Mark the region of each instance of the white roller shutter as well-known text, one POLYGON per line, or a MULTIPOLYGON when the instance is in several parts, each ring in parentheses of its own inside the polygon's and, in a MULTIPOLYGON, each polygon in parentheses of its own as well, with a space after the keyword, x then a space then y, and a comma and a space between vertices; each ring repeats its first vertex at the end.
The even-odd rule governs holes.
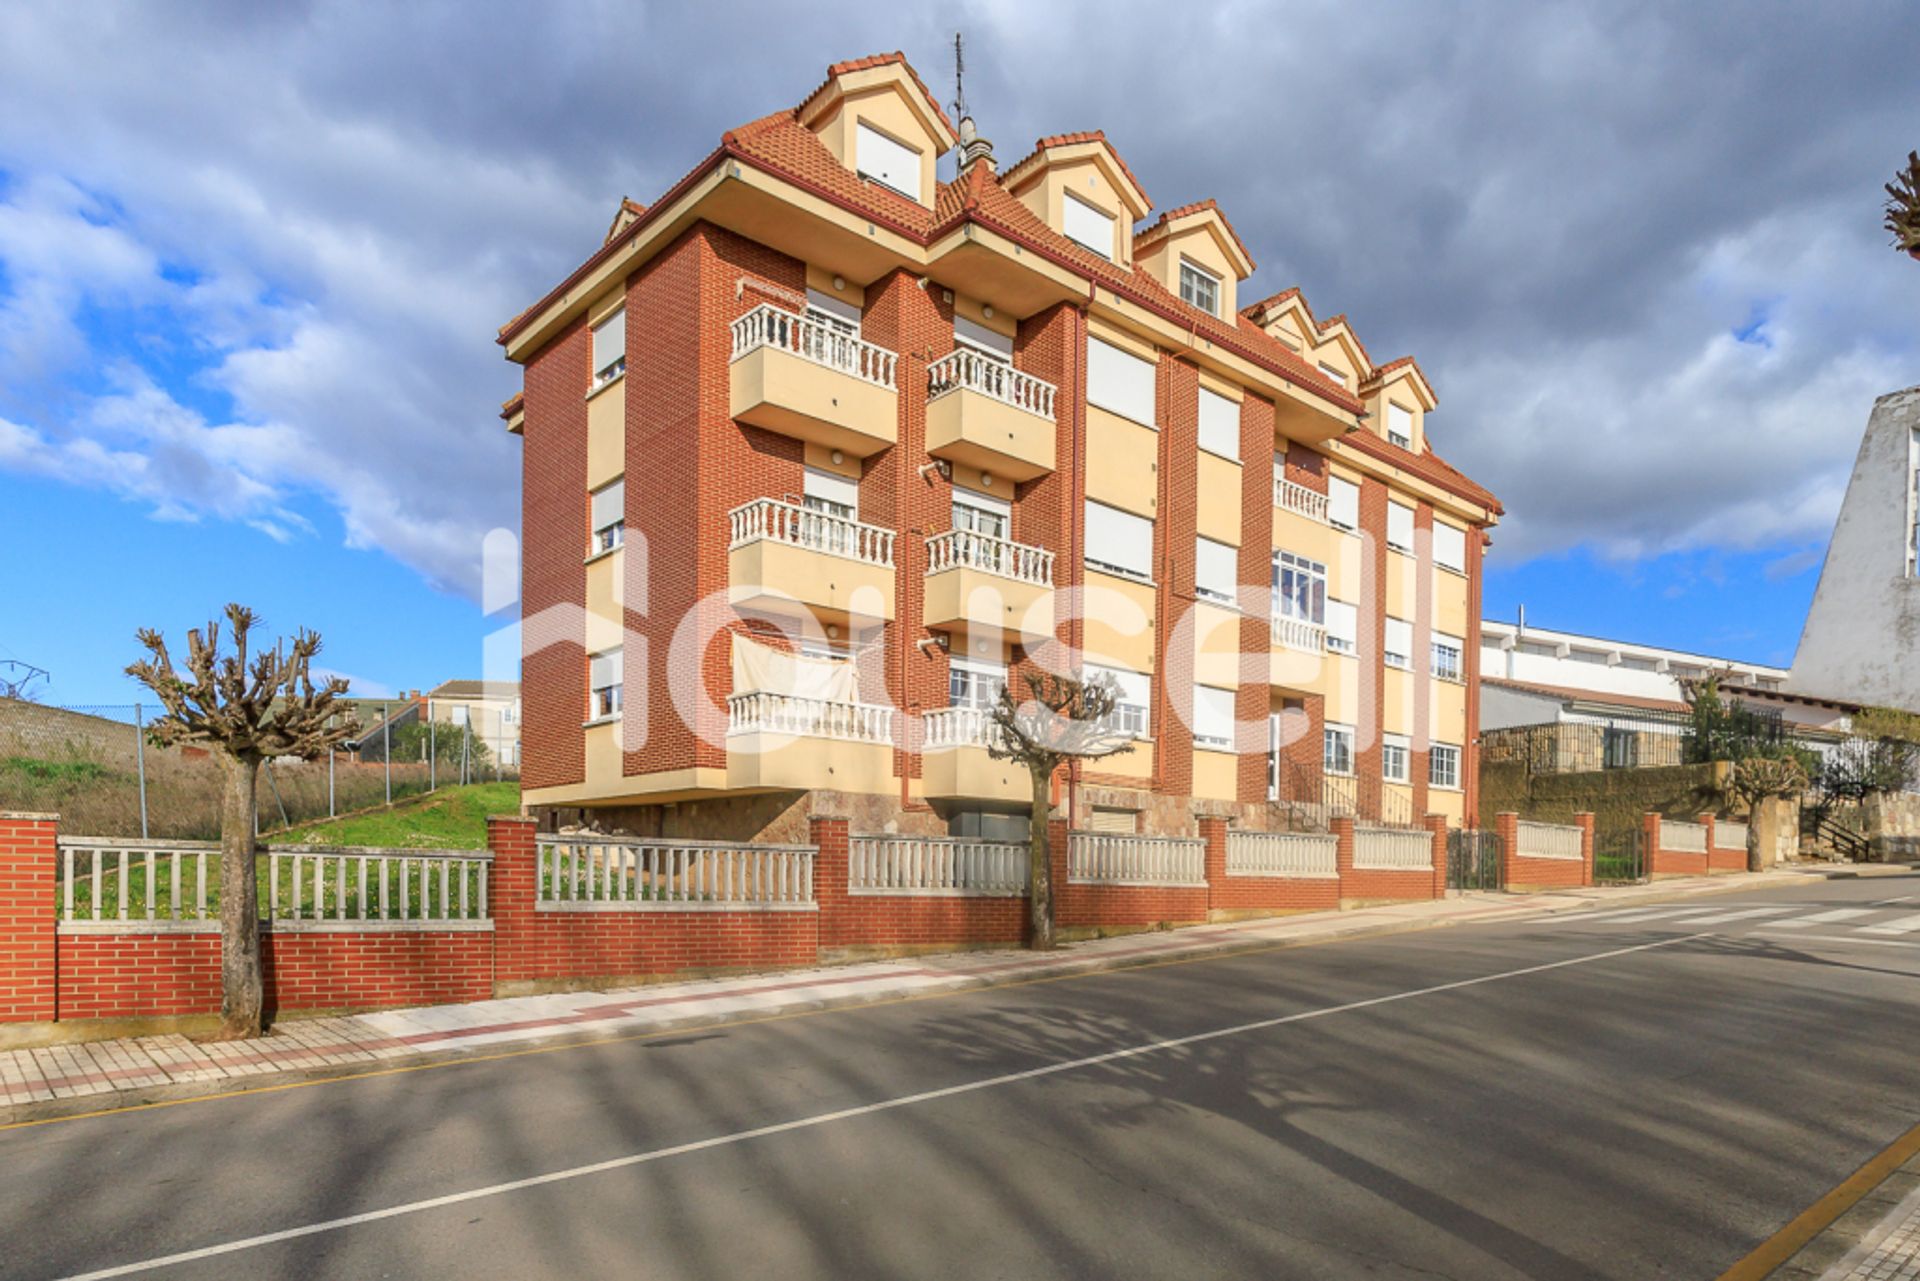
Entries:
POLYGON ((1237 461, 1239 456, 1240 405, 1234 401, 1204 388, 1199 391, 1199 446, 1208 452, 1237 461))
POLYGON ((1357 609, 1354 604, 1330 599, 1325 602, 1327 648, 1331 651, 1352 654, 1357 652, 1357 609))
POLYGON ((1141 578, 1152 578, 1153 521, 1088 499, 1086 505, 1086 559, 1089 564, 1116 570, 1141 578))
POLYGON ((1388 402, 1388 436, 1401 438, 1396 443, 1404 442, 1410 447, 1413 436, 1413 417, 1411 412, 1398 404, 1388 402))
POLYGON ((1405 668, 1410 667, 1413 639, 1412 624, 1407 620, 1389 617, 1385 621, 1385 662, 1390 666, 1405 668))
POLYGON ((1436 520, 1432 531, 1434 560, 1436 564, 1457 572, 1465 573, 1465 530, 1436 520))
POLYGON ((1113 217, 1069 193, 1063 196, 1063 231, 1067 237, 1105 258, 1112 259, 1115 242, 1115 221, 1113 217))
POLYGON ((1155 426, 1155 364, 1098 339, 1090 338, 1088 342, 1088 398, 1089 402, 1150 427, 1155 426))
POLYGON ((1234 546, 1199 536, 1196 540, 1196 590, 1199 594, 1230 602, 1236 598, 1238 549, 1234 546))
POLYGON ((590 688, 596 690, 623 684, 623 650, 616 648, 590 658, 590 688))
POLYGON ((1012 337, 998 333, 962 316, 956 316, 954 322, 956 340, 1011 361, 1014 343, 1012 337))
POLYGON ((1358 528, 1358 512, 1359 488, 1357 484, 1333 475, 1329 478, 1328 497, 1328 518, 1331 523, 1345 529, 1352 530, 1358 528))
POLYGON ((603 381, 611 376, 611 371, 625 358, 625 338, 624 307, 595 325, 592 331, 592 359, 596 381, 603 381))
POLYGON ((596 534, 616 523, 622 522, 624 518, 624 480, 609 484, 591 495, 591 515, 592 531, 596 534))
POLYGON ((1412 508, 1390 501, 1387 510, 1387 522, 1386 537, 1389 547, 1409 551, 1414 548, 1414 512, 1412 508))
POLYGON ((1211 747, 1232 748, 1234 741, 1236 690, 1195 685, 1192 732, 1196 743, 1211 747))
POLYGON ((856 169, 861 175, 875 180, 912 199, 918 200, 920 196, 920 157, 917 152, 862 122, 857 125, 856 146, 856 169))

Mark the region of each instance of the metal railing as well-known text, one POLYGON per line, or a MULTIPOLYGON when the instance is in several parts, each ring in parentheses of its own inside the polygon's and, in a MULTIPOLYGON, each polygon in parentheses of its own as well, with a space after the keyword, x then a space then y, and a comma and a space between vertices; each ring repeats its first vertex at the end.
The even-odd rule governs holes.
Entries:
POLYGON ((764 346, 786 351, 809 361, 891 390, 895 388, 896 353, 865 341, 839 326, 763 303, 732 323, 732 359, 737 360, 764 346))
POLYGON ((1337 839, 1332 835, 1231 830, 1227 834, 1225 873, 1231 876, 1329 878, 1337 876, 1337 839))
POLYGON ((1026 583, 1047 587, 1053 586, 1054 552, 968 530, 946 530, 927 539, 928 575, 955 568, 971 568, 1026 583))
POLYGON ((1582 859, 1583 833, 1581 827, 1521 820, 1518 825, 1517 855, 1523 857, 1576 860, 1582 859))
POLYGON ((894 531, 778 499, 760 498, 734 509, 729 514, 731 533, 730 551, 762 539, 889 568, 893 565, 894 531))
POLYGON ((1078 831, 1069 834, 1068 876, 1070 881, 1117 884, 1188 886, 1206 885, 1204 842, 1194 838, 1158 837, 1078 831))
POLYGON ((1749 828, 1747 823, 1728 820, 1717 820, 1714 826, 1714 840, 1716 848, 1744 850, 1749 846, 1749 828))
POLYGON ((1274 615, 1270 617, 1271 640, 1274 645, 1301 652, 1318 654, 1325 651, 1326 629, 1324 625, 1297 618, 1274 615))
MULTIPOLYGON (((426 850, 292 845, 259 848, 256 853, 260 917, 276 929, 492 928, 488 915, 492 854, 483 850, 426 850)), ((132 842, 106 839, 62 838, 58 843, 57 918, 62 929, 146 932, 153 930, 210 928, 219 918, 221 874, 218 842, 132 842)))
POLYGON ((814 847, 799 845, 742 845, 714 842, 667 840, 631 841, 588 835, 562 835, 537 838, 537 909, 553 911, 644 911, 648 910, 808 908, 814 906, 814 847))
POLYGON ((1429 871, 1433 869, 1433 839, 1430 833, 1387 828, 1355 827, 1354 866, 1359 869, 1378 870, 1429 871))
POLYGON ((1027 843, 994 842, 948 837, 873 836, 854 836, 850 842, 849 891, 856 893, 915 895, 1024 896, 1028 889, 1029 851, 1027 843))
POLYGON ((1055 388, 1052 384, 1016 369, 1010 363, 961 346, 928 366, 929 401, 956 390, 972 390, 1016 408, 1050 420, 1054 415, 1055 388))
POLYGON ((1663 820, 1660 826, 1660 842, 1662 848, 1676 851, 1705 853, 1708 847, 1706 825, 1681 821, 1663 820))
POLYGON ((749 691, 728 697, 729 735, 758 732, 872 743, 891 743, 894 709, 885 706, 839 701, 765 691, 749 691))
POLYGON ((928 751, 968 746, 984 748, 998 741, 1001 737, 988 708, 961 706, 930 710, 923 715, 923 745, 928 751))
POLYGON ((1277 474, 1274 478, 1273 502, 1276 507, 1293 512, 1320 523, 1326 523, 1328 518, 1328 497, 1277 474))

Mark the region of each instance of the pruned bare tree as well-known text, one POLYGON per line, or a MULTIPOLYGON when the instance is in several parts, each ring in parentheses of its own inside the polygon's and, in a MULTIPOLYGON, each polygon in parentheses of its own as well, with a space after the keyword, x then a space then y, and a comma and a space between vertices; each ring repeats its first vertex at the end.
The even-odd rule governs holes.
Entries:
POLYGON ((1884 227, 1893 234, 1895 247, 1920 261, 1920 152, 1910 152, 1907 166, 1896 174, 1894 182, 1886 184, 1885 189, 1889 197, 1884 208, 1884 227))
POLYGON ((1132 749, 1133 734, 1112 724, 1118 693, 1110 677, 1103 676, 1090 681, 1066 675, 1028 671, 1024 674, 1028 695, 1016 698, 1011 685, 1003 686, 991 710, 990 757, 1025 764, 1031 779, 1029 862, 1029 906, 1032 948, 1045 950, 1054 947, 1055 933, 1049 844, 1050 780, 1060 765, 1072 759, 1096 759, 1132 749))
POLYGON ((149 724, 149 741, 158 746, 205 745, 217 752, 226 769, 221 818, 220 918, 222 945, 222 1022, 218 1040, 258 1037, 264 1022, 256 863, 256 799, 261 763, 283 757, 314 759, 359 731, 356 718, 335 708, 335 699, 347 692, 349 682, 334 676, 315 687, 309 665, 322 646, 319 635, 305 630, 250 658, 248 639, 258 620, 251 609, 231 603, 224 612, 232 630, 233 653, 221 655, 219 622, 189 631, 186 674, 177 674, 161 634, 144 628, 136 636, 150 656, 128 666, 125 672, 153 690, 165 712, 149 724))

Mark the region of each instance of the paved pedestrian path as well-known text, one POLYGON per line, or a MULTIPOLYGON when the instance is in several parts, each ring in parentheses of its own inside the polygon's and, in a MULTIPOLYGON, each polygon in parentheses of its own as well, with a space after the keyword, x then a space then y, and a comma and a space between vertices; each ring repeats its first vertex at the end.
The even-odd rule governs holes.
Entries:
POLYGON ((1528 895, 1475 894, 1343 912, 1323 912, 1093 940, 1043 954, 1016 951, 972 952, 622 989, 548 994, 336 1017, 288 1018, 259 1040, 200 1044, 176 1034, 53 1044, 0 1052, 0 1122, 27 1119, 62 1101, 93 1098, 105 1106, 205 1090, 210 1082, 256 1083, 258 1078, 305 1073, 339 1073, 447 1054, 527 1045, 559 1037, 623 1035, 1049 978, 1251 948, 1297 945, 1371 934, 1628 906, 1697 895, 1804 883, 1808 873, 1798 870, 1665 881, 1646 886, 1597 888, 1528 895))

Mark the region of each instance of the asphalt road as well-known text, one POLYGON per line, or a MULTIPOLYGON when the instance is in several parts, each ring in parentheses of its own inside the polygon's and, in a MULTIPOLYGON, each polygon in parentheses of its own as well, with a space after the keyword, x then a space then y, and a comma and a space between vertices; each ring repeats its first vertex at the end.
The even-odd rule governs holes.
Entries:
POLYGON ((169 1277, 927 1277, 1712 1278, 1920 1119, 1920 928, 1920 875, 1825 882, 1613 915, 1465 927, 1131 971, 502 1059, 0 1132, 0 1276, 59 1277, 131 1265, 169 1277))

